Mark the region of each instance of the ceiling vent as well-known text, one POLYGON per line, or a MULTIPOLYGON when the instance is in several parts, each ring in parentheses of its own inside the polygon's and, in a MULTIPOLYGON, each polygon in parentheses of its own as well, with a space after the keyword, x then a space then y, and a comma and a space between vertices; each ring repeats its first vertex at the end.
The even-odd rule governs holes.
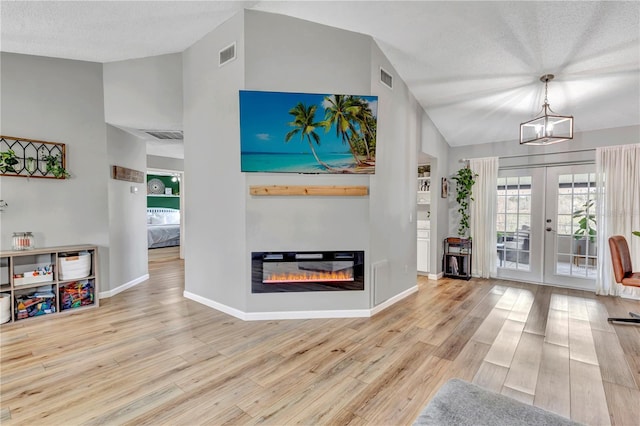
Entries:
POLYGON ((144 132, 158 139, 165 140, 183 140, 183 131, 159 131, 156 130, 152 131, 146 131, 144 132))
POLYGON ((392 75, 387 72, 382 68, 380 68, 380 79, 381 83, 391 89, 393 88, 393 79, 392 75))
POLYGON ((219 51, 219 66, 222 66, 229 62, 233 61, 236 57, 236 44, 235 42, 230 45, 219 51))

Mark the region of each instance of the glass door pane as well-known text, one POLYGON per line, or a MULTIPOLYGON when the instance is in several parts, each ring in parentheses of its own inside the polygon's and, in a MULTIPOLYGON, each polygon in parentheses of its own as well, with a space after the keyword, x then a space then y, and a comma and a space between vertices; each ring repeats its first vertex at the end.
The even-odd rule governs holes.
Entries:
POLYGON ((516 170, 500 170, 497 187, 497 211, 496 216, 497 244, 497 269, 499 277, 529 281, 541 281, 542 262, 540 254, 541 249, 542 215, 541 209, 536 209, 532 206, 542 206, 544 182, 544 173, 539 169, 520 169, 516 170))
POLYGON ((565 286, 588 289, 593 288, 595 281, 597 264, 596 225, 595 174, 593 165, 582 165, 547 168, 547 202, 545 242, 545 267, 544 282, 565 286))

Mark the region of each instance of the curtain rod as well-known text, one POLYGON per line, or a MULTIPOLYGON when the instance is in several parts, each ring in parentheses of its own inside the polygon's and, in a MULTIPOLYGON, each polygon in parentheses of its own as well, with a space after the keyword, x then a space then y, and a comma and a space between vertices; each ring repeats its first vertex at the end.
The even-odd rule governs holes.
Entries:
MULTIPOLYGON (((516 155, 500 156, 497 158, 502 159, 513 158, 517 158, 546 155, 563 154, 594 151, 597 149, 580 149, 582 150, 563 151, 555 152, 551 152, 532 154, 522 154, 516 155)), ((459 161, 469 161, 469 158, 463 158, 459 161)))

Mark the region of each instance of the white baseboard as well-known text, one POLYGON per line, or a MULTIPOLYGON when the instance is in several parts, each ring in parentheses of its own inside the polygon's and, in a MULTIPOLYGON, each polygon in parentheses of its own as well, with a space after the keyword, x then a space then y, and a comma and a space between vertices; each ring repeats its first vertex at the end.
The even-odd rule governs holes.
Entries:
POLYGON ((353 318, 370 317, 415 292, 418 291, 418 287, 415 286, 391 298, 372 309, 336 310, 293 311, 257 312, 244 312, 226 305, 220 303, 186 291, 183 294, 185 298, 189 299, 225 313, 242 320, 246 321, 269 320, 304 319, 337 318, 353 318))
POLYGON ((246 320, 246 313, 215 301, 208 299, 185 290, 183 293, 183 296, 188 299, 192 300, 217 310, 235 317, 242 320, 246 320))
POLYGON ((443 272, 441 272, 437 274, 432 274, 430 273, 427 275, 428 279, 433 280, 438 280, 442 278, 443 276, 443 272))
POLYGON ((372 316, 392 305, 403 299, 408 296, 418 291, 418 286, 416 285, 400 293, 381 303, 370 310, 370 315, 367 316, 372 316))
POLYGON ((275 320, 298 319, 310 319, 333 318, 349 318, 370 317, 371 313, 369 309, 361 309, 357 310, 339 310, 305 311, 288 311, 266 312, 253 312, 245 313, 246 320, 250 321, 257 320, 275 320))
POLYGON ((99 298, 107 298, 111 297, 136 285, 149 279, 149 274, 146 274, 140 277, 139 277, 109 291, 99 292, 99 298))

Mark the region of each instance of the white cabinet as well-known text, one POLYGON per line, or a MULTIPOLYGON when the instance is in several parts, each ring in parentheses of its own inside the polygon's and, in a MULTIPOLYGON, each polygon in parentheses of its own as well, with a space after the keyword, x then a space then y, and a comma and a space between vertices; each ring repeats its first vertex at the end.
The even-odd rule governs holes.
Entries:
POLYGON ((430 268, 430 230, 418 229, 417 234, 417 271, 425 273, 429 272, 430 268))

